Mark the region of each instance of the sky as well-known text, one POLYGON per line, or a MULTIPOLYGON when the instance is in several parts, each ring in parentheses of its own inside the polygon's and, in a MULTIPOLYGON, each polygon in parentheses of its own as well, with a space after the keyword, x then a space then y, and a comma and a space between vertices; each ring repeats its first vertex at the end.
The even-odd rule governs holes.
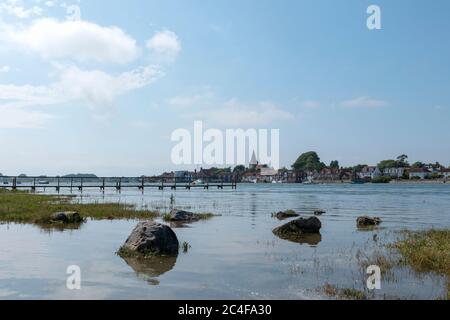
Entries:
POLYGON ((450 166, 450 41, 449 1, 314 0, 246 0, 192 0, 188 1, 116 0, 63 1, 59 0, 0 0, 0 172, 6 174, 55 175, 80 172, 122 176, 145 175, 180 169, 171 162, 172 132, 180 127, 193 131, 194 120, 202 120, 206 128, 231 129, 235 128, 280 129, 280 164, 289 167, 301 153, 315 150, 326 164, 337 159, 344 166, 362 163, 371 164, 403 154, 409 155, 411 161, 438 162, 450 166), (368 30, 366 22, 368 5, 377 4, 381 10, 382 30, 368 30))

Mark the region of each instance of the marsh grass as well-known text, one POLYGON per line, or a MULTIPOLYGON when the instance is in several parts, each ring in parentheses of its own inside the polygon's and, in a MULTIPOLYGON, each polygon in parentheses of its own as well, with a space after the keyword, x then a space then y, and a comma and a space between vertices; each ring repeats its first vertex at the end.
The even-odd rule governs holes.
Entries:
POLYGON ((322 290, 327 296, 339 299, 352 300, 367 300, 368 298, 365 292, 363 291, 358 290, 354 288, 339 288, 333 285, 327 283, 323 286, 322 290))
POLYGON ((53 224, 51 220, 51 215, 56 212, 75 211, 79 213, 83 218, 90 218, 94 220, 135 219, 149 219, 157 217, 158 213, 154 211, 144 210, 137 210, 134 205, 119 203, 83 203, 74 201, 76 196, 65 196, 37 194, 21 191, 16 191, 0 190, 0 222, 11 223, 32 223, 40 225, 53 224))

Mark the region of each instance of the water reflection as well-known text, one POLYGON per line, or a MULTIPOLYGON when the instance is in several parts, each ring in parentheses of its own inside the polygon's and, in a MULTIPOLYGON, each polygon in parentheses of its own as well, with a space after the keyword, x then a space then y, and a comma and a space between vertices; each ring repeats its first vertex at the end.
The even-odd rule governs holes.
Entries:
POLYGON ((175 265, 177 260, 177 256, 165 256, 161 257, 151 257, 143 259, 134 258, 130 257, 123 257, 123 259, 133 270, 137 274, 138 278, 142 279, 146 281, 151 285, 159 285, 160 283, 157 278, 173 269, 175 265))
POLYGON ((294 237, 292 237, 286 234, 274 234, 280 239, 295 243, 304 244, 306 244, 310 246, 317 246, 322 240, 322 235, 319 233, 315 234, 303 234, 297 235, 294 237))

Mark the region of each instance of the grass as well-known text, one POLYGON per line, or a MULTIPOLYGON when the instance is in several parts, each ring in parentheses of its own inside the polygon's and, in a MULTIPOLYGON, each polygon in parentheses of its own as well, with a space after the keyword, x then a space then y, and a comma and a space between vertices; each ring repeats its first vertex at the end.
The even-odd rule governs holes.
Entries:
POLYGON ((125 247, 126 246, 121 246, 123 247, 120 247, 116 254, 122 258, 126 258, 143 259, 143 260, 152 258, 159 255, 157 252, 150 251, 146 252, 140 252, 136 250, 132 250, 125 247))
POLYGON ((184 241, 186 242, 183 242, 182 247, 183 253, 188 253, 188 252, 191 247, 191 246, 188 242, 184 241))
POLYGON ((401 255, 403 259, 402 263, 406 264, 412 267, 415 271, 420 273, 425 272, 432 272, 450 277, 450 230, 428 230, 430 231, 416 232, 405 231, 403 239, 396 242, 393 246, 401 255))
POLYGON ((327 283, 323 286, 323 290, 326 295, 330 297, 334 297, 339 299, 354 300, 366 300, 368 299, 365 293, 362 291, 352 288, 344 288, 340 289, 333 285, 327 283))
POLYGON ((21 223, 52 224, 51 215, 57 212, 72 211, 76 211, 84 218, 90 218, 95 220, 134 219, 146 219, 158 217, 158 213, 154 211, 142 210, 136 210, 135 206, 129 204, 117 203, 80 203, 74 201, 75 196, 65 196, 37 194, 21 191, 16 191, 0 190, 0 222, 7 223, 21 223))
POLYGON ((450 229, 440 230, 430 230, 417 232, 409 231, 403 231, 401 236, 395 243, 386 245, 388 250, 385 252, 375 251, 371 256, 361 260, 362 266, 377 265, 381 268, 382 273, 386 273, 395 267, 404 266, 410 267, 415 273, 433 273, 447 278, 447 292, 446 297, 442 297, 442 299, 450 300, 450 229))

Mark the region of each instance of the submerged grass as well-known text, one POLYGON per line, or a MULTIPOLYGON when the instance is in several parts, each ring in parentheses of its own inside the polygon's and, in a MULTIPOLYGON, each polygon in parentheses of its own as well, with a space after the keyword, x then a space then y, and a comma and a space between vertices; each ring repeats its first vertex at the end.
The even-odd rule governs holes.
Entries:
POLYGON ((333 285, 327 283, 323 287, 323 291, 327 296, 339 299, 352 300, 367 300, 368 298, 365 292, 358 290, 354 288, 339 288, 333 285))
POLYGON ((154 211, 142 210, 136 210, 135 206, 129 204, 117 203, 86 203, 74 202, 74 196, 65 196, 37 194, 21 191, 16 191, 0 190, 0 222, 9 223, 21 223, 52 224, 51 215, 56 212, 71 211, 76 211, 84 218, 90 218, 96 220, 102 220, 107 219, 111 220, 118 219, 146 219, 158 217, 158 213, 154 211))

